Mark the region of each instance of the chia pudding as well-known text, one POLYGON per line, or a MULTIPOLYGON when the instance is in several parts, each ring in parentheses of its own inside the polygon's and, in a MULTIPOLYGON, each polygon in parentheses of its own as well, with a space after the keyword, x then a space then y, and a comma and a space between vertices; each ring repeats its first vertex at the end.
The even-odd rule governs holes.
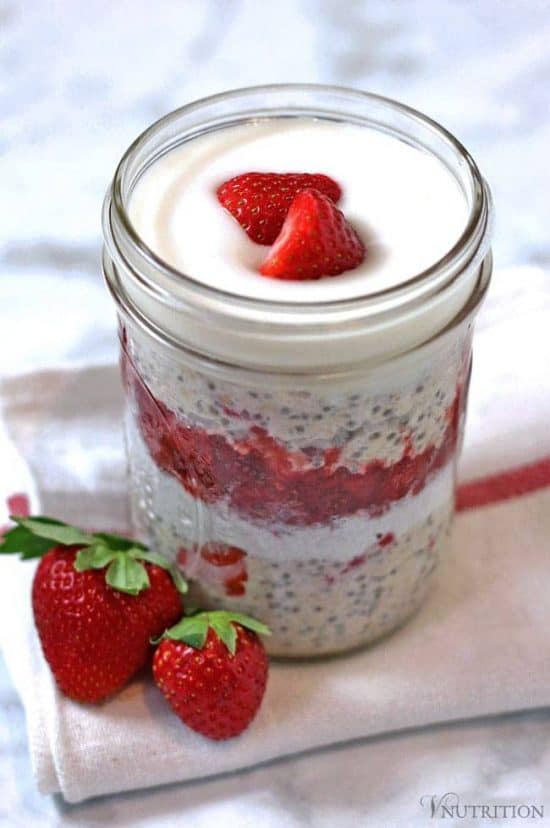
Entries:
POLYGON ((268 624, 273 634, 265 642, 273 655, 298 657, 334 653, 373 641, 403 623, 423 602, 445 547, 453 512, 456 462, 462 435, 471 358, 472 320, 490 274, 485 228, 472 256, 448 282, 431 283, 423 294, 422 282, 412 279, 459 251, 472 220, 471 192, 439 155, 373 126, 313 117, 247 117, 243 121, 185 136, 172 128, 159 152, 158 127, 141 139, 150 159, 127 157, 134 179, 107 198, 105 275, 121 309, 121 363, 127 399, 126 426, 132 520, 139 536, 177 562, 190 582, 189 605, 243 610, 268 624), (301 282, 285 282, 259 275, 258 266, 267 249, 251 241, 216 200, 216 185, 246 170, 323 173, 337 180, 343 192, 341 205, 367 247, 363 264, 340 275, 301 282), (144 260, 129 263, 116 213, 122 203, 144 260))

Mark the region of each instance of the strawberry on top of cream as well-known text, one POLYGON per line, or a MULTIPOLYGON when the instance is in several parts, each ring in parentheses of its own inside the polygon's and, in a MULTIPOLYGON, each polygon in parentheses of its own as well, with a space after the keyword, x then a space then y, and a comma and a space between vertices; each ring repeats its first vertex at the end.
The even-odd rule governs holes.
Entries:
POLYGON ((270 118, 224 128, 195 137, 160 158, 140 178, 131 194, 129 216, 138 234, 157 255, 173 267, 196 280, 216 288, 252 298, 288 302, 323 302, 364 296, 403 283, 441 259, 458 240, 466 226, 469 207, 460 186, 444 164, 435 157, 395 137, 364 126, 312 119, 284 119, 270 118), (219 187, 234 176, 249 172, 322 173, 337 182, 343 191, 338 206, 369 252, 360 265, 333 278, 297 281, 266 278, 259 273, 269 248, 251 240, 227 210, 221 208, 216 194, 219 187))

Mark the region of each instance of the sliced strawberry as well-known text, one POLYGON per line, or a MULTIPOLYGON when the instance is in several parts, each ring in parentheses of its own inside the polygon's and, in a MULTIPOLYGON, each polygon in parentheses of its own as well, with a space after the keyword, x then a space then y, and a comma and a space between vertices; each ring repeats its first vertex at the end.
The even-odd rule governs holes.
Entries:
POLYGON ((297 194, 307 188, 314 188, 336 203, 341 199, 341 188, 334 180, 324 174, 296 173, 268 173, 250 172, 232 178, 222 184, 217 190, 218 200, 231 214, 255 243, 271 245, 279 234, 291 204, 297 194))
POLYGON ((230 566, 240 561, 246 557, 246 552, 236 547, 228 546, 221 544, 211 543, 202 547, 200 553, 201 557, 209 563, 215 566, 220 567, 230 566))
POLYGON ((333 276, 356 267, 363 261, 366 252, 364 244, 342 213, 324 194, 315 189, 306 189, 296 196, 289 210, 281 231, 259 271, 264 275, 281 279, 296 280, 318 279, 324 276, 333 276))
POLYGON ((224 582, 225 594, 231 597, 246 595, 246 583, 248 580, 248 574, 244 569, 234 575, 228 578, 224 582))

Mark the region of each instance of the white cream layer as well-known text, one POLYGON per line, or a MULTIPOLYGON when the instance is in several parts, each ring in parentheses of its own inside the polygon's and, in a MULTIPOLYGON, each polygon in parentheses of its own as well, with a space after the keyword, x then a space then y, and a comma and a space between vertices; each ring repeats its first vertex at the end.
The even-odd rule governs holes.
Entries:
POLYGON ((456 243, 465 228, 468 212, 466 199, 454 177, 438 159, 390 135, 362 126, 309 119, 288 120, 275 118, 219 130, 197 137, 162 157, 148 169, 135 186, 128 212, 138 234, 157 255, 178 270, 207 285, 248 297, 287 302, 318 302, 362 296, 402 283, 439 260, 456 243), (279 172, 319 172, 333 177, 344 190, 340 206, 367 246, 367 257, 360 267, 336 277, 304 282, 291 282, 262 277, 257 271, 269 248, 254 243, 217 201, 216 188, 228 178, 250 171, 279 172))

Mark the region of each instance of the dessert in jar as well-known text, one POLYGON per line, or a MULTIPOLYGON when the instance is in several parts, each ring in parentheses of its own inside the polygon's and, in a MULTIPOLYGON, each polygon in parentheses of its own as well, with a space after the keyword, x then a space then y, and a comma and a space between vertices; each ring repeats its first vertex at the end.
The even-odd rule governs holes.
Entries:
POLYGON ((464 421, 471 356, 472 322, 490 280, 490 195, 474 161, 450 133, 418 113, 390 100, 341 88, 290 85, 248 89, 209 98, 178 110, 152 126, 129 148, 118 168, 104 206, 104 272, 120 314, 122 372, 127 396, 126 426, 132 518, 136 532, 157 550, 176 559, 191 583, 189 604, 240 610, 260 618, 271 627, 268 650, 279 656, 313 656, 338 652, 371 642, 402 624, 423 603, 446 545, 454 506, 455 472, 464 421))

